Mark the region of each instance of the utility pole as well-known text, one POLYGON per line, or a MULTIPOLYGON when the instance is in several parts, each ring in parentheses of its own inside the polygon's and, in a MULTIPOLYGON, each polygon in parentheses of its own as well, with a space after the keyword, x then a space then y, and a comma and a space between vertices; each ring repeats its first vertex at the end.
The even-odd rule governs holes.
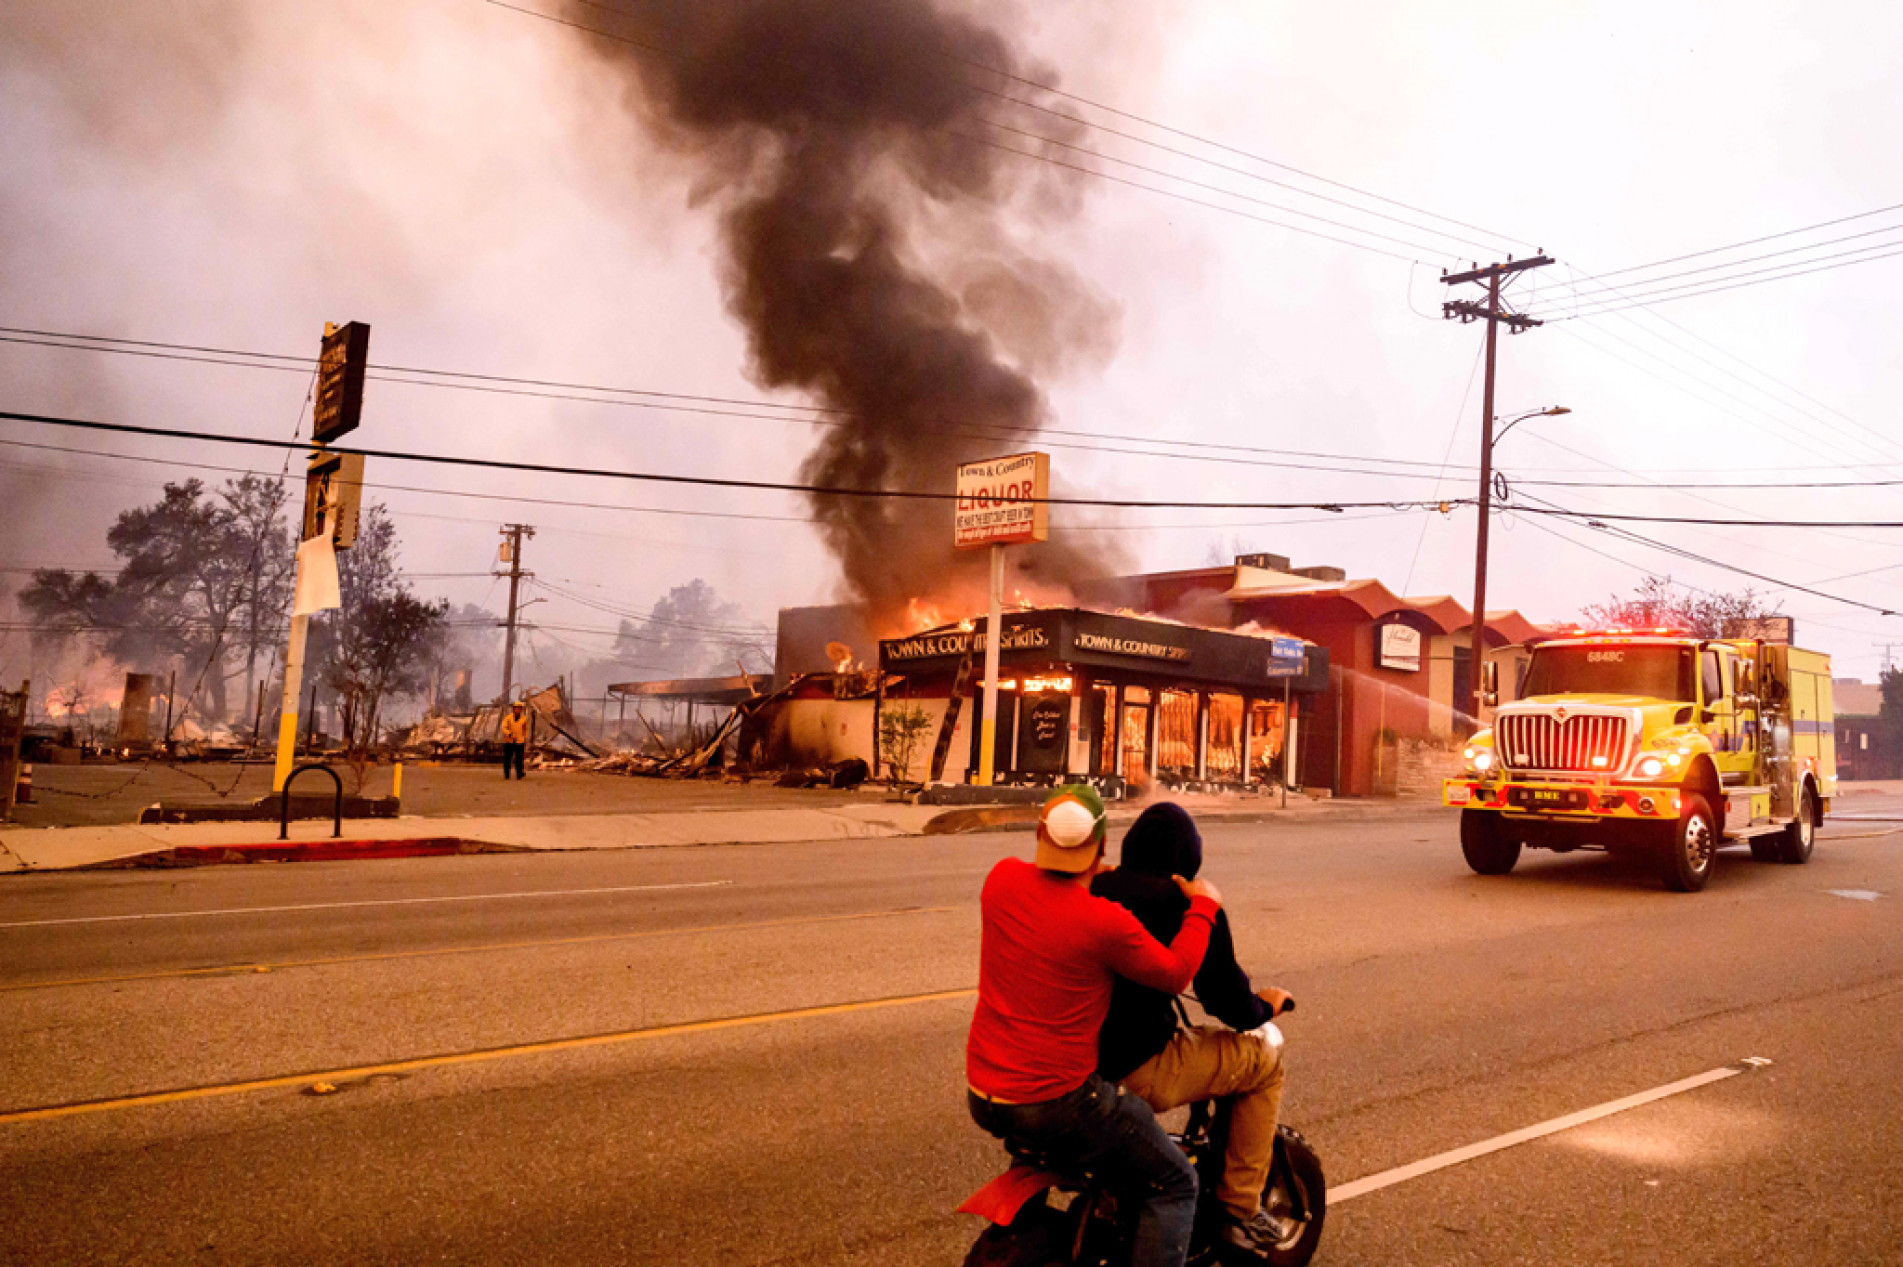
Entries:
POLYGON ((1476 729, 1481 722, 1485 655, 1486 592, 1491 491, 1497 331, 1504 322, 1514 334, 1543 323, 1528 316, 1503 310, 1501 303, 1503 282, 1523 271, 1555 262, 1542 253, 1528 259, 1494 264, 1451 275, 1443 273, 1443 284, 1486 283, 1488 293, 1485 305, 1463 300, 1443 303, 1443 318, 1459 318, 1463 324, 1476 320, 1487 321, 1477 530, 1474 604, 1470 632, 1471 711, 1476 729))
POLYGON ((1900 644, 1892 643, 1885 643, 1881 644, 1871 644, 1882 651, 1881 675, 1888 676, 1891 672, 1894 664, 1893 651, 1900 644))
POLYGON ((522 570, 522 544, 525 538, 533 538, 536 530, 531 526, 520 524, 507 524, 499 532, 507 539, 502 549, 502 561, 509 564, 510 569, 507 574, 510 580, 502 688, 502 704, 510 704, 513 681, 513 669, 517 632, 519 582, 524 575, 533 575, 522 570))

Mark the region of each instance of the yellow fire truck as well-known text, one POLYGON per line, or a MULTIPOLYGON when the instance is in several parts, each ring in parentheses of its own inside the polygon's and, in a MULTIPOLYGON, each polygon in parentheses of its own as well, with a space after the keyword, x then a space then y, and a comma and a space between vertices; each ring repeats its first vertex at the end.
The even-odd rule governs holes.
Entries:
MULTIPOLYGON (((1497 707, 1493 727, 1476 732, 1465 749, 1466 772, 1444 784, 1444 804, 1460 807, 1462 852, 1475 873, 1501 875, 1514 868, 1523 846, 1563 852, 1581 848, 1645 854, 1656 861, 1667 887, 1687 892, 1703 889, 1720 846, 1745 840, 1758 860, 1804 864, 1837 788, 1829 656, 1768 640, 1700 638, 1678 630, 1579 632, 1535 644, 1517 700, 1497 707)), ((1484 664, 1482 686, 1487 704, 1498 701, 1497 662, 1484 664)))

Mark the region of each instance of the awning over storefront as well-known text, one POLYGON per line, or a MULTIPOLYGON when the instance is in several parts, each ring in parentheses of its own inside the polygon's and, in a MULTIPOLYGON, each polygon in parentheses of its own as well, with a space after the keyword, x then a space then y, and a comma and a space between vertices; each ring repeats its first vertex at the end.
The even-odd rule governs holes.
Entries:
MULTIPOLYGON (((1016 669, 1062 664, 1166 684, 1196 685, 1259 693, 1270 689, 1309 692, 1327 689, 1327 651, 1299 639, 1268 633, 1224 631, 1157 619, 1074 608, 1051 608, 1004 613, 1000 665, 1016 669)), ((880 667, 889 674, 924 675, 954 672, 968 656, 981 663, 987 645, 984 630, 951 625, 880 643, 880 667)))

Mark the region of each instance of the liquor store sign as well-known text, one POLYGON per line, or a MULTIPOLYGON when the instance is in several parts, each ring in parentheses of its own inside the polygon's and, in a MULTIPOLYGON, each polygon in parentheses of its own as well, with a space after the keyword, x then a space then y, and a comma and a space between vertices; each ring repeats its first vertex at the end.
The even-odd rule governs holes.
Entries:
POLYGON ((964 464, 958 467, 955 512, 955 547, 962 548, 1039 542, 1049 539, 1049 455, 1042 453, 1026 453, 964 464))

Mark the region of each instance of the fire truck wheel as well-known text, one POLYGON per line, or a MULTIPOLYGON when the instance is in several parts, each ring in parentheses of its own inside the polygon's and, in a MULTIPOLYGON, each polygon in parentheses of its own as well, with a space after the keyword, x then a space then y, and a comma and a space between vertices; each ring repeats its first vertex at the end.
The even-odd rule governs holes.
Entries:
POLYGON ((1788 864, 1801 865, 1809 860, 1813 851, 1816 822, 1816 802, 1810 787, 1806 785, 1800 797, 1797 816, 1786 828, 1783 835, 1765 838, 1776 842, 1778 861, 1788 864))
POLYGON ((1716 822, 1707 799, 1699 793, 1687 792, 1682 797, 1681 817, 1673 830, 1661 861, 1662 878, 1667 887, 1677 892, 1695 892, 1703 889, 1709 877, 1719 840, 1716 822))
POLYGON ((1464 857, 1472 870, 1480 875, 1505 875, 1513 869, 1521 852, 1521 843, 1506 836, 1502 830, 1503 825, 1497 814, 1469 809, 1462 812, 1461 825, 1461 844, 1464 857))

